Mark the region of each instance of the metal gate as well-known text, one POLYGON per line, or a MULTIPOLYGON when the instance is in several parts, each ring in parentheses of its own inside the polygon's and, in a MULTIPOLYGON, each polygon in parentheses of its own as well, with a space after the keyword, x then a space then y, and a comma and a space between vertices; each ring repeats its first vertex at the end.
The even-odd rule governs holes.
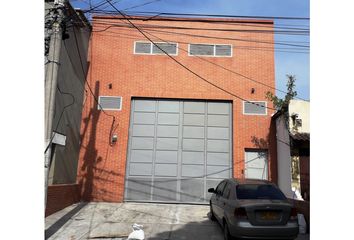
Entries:
POLYGON ((175 202, 204 203, 209 200, 208 188, 213 187, 224 178, 232 177, 232 110, 230 102, 210 101, 173 100, 149 99, 132 99, 132 105, 127 162, 125 192, 125 201, 159 202, 175 202))

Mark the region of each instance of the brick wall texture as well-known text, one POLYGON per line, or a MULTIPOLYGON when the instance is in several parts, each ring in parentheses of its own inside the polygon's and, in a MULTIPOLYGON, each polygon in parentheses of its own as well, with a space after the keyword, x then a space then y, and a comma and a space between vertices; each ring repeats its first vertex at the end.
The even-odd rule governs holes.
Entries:
MULTIPOLYGON (((272 165, 275 157, 274 142, 269 136, 271 125, 271 117, 273 110, 267 108, 267 115, 263 116, 249 115, 243 115, 242 100, 235 97, 203 81, 177 64, 166 55, 142 55, 134 54, 134 41, 147 41, 144 36, 121 19, 96 16, 93 21, 93 29, 89 52, 90 67, 87 80, 95 96, 123 96, 122 111, 98 111, 96 102, 88 90, 84 104, 81 128, 81 148, 78 169, 78 183, 82 185, 82 198, 86 201, 96 201, 119 202, 123 201, 131 106, 131 97, 220 100, 232 101, 233 115, 233 176, 243 178, 244 172, 244 154, 245 148, 263 148, 269 150, 270 180, 276 181, 276 171, 272 165), (113 129, 118 136, 118 140, 114 145, 110 146, 110 134, 113 129), (112 116, 116 118, 114 124, 112 116), (108 84, 112 84, 111 90, 108 84)), ((274 68, 273 33, 259 30, 272 30, 273 25, 272 21, 238 20, 228 20, 216 23, 213 19, 206 19, 212 22, 195 22, 184 19, 180 21, 167 21, 157 18, 147 21, 137 18, 132 21, 143 29, 147 35, 157 42, 161 42, 160 38, 164 40, 178 43, 178 55, 174 58, 189 68, 220 87, 245 99, 253 101, 266 101, 265 96, 267 91, 273 92, 272 88, 253 82, 239 75, 243 75, 275 88, 274 68), (193 56, 188 56, 188 43, 233 44, 233 57, 204 57, 202 58, 239 73, 235 74, 193 56), (233 31, 204 30, 206 29, 228 29, 233 31), (208 37, 198 37, 190 35, 202 35, 208 37), (170 28, 171 26, 184 28, 180 29, 170 28), (199 28, 192 30, 187 28, 199 28), (253 87, 255 92, 251 93, 253 87)), ((272 107, 271 101, 267 106, 272 107)))
POLYGON ((45 212, 45 216, 48 216, 64 208, 80 201, 80 188, 78 184, 62 184, 58 185, 54 185, 48 186, 47 197, 47 202, 45 212))

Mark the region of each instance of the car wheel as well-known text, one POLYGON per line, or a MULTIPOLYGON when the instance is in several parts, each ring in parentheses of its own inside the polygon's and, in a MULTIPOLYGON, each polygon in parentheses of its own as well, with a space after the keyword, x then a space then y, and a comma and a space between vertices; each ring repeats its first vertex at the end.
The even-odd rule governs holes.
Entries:
POLYGON ((215 221, 216 219, 215 215, 214 214, 211 202, 210 203, 210 220, 215 221))
POLYGON ((234 238, 231 237, 227 223, 225 221, 224 226, 224 240, 231 240, 234 238))

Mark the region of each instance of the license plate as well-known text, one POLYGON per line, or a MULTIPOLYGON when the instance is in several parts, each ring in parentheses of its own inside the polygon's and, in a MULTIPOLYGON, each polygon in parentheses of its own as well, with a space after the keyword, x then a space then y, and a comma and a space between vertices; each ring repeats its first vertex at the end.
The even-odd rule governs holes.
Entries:
POLYGON ((277 220, 279 217, 279 213, 275 212, 268 211, 266 212, 261 212, 260 216, 262 220, 277 220))

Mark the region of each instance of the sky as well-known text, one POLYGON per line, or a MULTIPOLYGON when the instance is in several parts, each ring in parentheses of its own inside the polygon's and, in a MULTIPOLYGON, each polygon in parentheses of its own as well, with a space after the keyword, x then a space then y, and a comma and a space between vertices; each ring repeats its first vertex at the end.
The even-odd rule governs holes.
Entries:
MULTIPOLYGON (((137 6, 141 6, 128 10, 128 11, 188 13, 227 15, 254 16, 303 17, 310 18, 309 0, 187 0, 113 0, 112 2, 118 10, 122 10, 137 6)), ((310 54, 309 48, 297 48, 279 45, 275 47, 284 48, 293 48, 291 49, 275 51, 275 70, 276 88, 286 92, 287 74, 296 76, 296 90, 299 98, 310 100, 310 74, 309 61, 310 54), (306 49, 305 52, 299 53, 298 49, 306 49)), ((299 36, 275 34, 275 42, 286 41, 291 41, 291 44, 310 46, 310 36, 299 36)), ((302 28, 309 29, 310 20, 292 20, 274 19, 275 26, 282 27, 302 28)), ((88 9, 92 6, 96 6, 105 0, 70 0, 71 3, 75 8, 88 9)), ((98 9, 112 10, 114 9, 107 4, 98 9)), ((284 97, 284 93, 277 91, 276 95, 280 97, 284 97)))

